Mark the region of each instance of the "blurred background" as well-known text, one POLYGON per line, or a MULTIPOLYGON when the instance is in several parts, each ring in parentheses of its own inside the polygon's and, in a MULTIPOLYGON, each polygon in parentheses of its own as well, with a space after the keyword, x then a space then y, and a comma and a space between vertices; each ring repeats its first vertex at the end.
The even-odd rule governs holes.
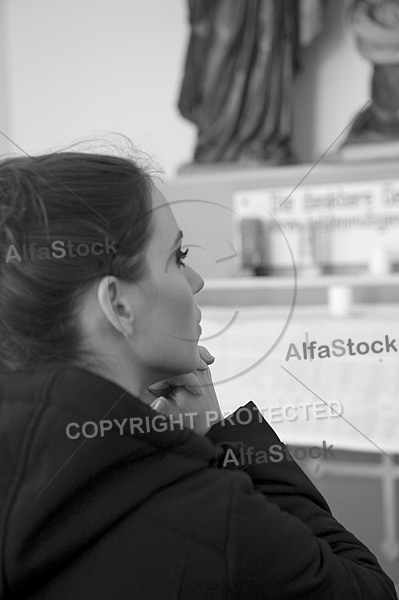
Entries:
POLYGON ((252 0, 245 2, 215 0, 0 0, 0 154, 33 154, 61 147, 78 140, 117 132, 125 135, 162 165, 165 175, 161 186, 172 206, 190 252, 188 261, 205 279, 205 289, 196 297, 202 312, 203 343, 216 357, 212 372, 218 397, 226 414, 252 399, 284 441, 300 449, 333 444, 335 455, 311 459, 306 451, 295 456, 326 497, 336 517, 372 549, 389 575, 399 584, 399 367, 399 233, 399 1, 393 0, 252 0), (346 352, 333 353, 337 339, 346 352))
MULTIPOLYGON (((116 131, 127 135, 139 146, 160 160, 168 176, 173 176, 181 165, 189 161, 193 153, 196 136, 196 126, 181 117, 177 106, 190 32, 188 4, 183 0, 173 0, 167 3, 161 0, 119 0, 111 4, 108 0, 33 0, 1 0, 0 38, 1 108, 0 123, 2 130, 28 153, 39 152, 74 140, 95 131, 116 131)), ((356 49, 352 33, 344 24, 346 0, 326 2, 323 33, 305 53, 303 70, 295 82, 295 108, 294 141, 300 159, 305 162, 317 160, 368 99, 371 67, 356 49)), ((5 139, 1 139, 1 151, 15 150, 5 139)))

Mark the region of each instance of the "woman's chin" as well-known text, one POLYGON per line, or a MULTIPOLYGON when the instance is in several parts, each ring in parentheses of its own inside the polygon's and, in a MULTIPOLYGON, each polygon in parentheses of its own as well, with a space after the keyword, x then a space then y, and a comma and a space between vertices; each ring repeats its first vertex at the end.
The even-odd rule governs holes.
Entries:
POLYGON ((190 344, 190 348, 186 349, 176 361, 176 367, 181 374, 185 374, 190 373, 196 371, 200 363, 201 358, 199 352, 198 343, 190 344))
POLYGON ((190 373, 196 371, 200 363, 201 358, 199 354, 198 344, 195 349, 191 350, 189 354, 185 354, 184 359, 182 359, 181 368, 185 369, 184 373, 190 373))

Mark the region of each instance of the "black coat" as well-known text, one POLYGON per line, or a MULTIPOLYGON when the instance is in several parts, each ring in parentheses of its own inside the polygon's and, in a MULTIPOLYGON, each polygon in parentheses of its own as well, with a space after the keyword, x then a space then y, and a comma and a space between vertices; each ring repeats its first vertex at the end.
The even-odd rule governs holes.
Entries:
MULTIPOLYGON (((255 415, 248 425, 237 424, 237 411, 231 422, 215 424, 205 438, 177 425, 162 432, 162 417, 118 385, 79 367, 0 374, 0 524, 1 560, 0 597, 4 600, 28 598, 46 600, 255 600, 266 599, 381 600, 397 598, 392 583, 369 550, 333 518, 324 499, 295 462, 288 460, 246 466, 219 442, 241 442, 263 452, 281 442, 251 402, 245 406, 255 415), (82 434, 90 435, 102 420, 104 429, 90 439, 82 434)), ((239 445, 230 445, 239 458, 239 445)))

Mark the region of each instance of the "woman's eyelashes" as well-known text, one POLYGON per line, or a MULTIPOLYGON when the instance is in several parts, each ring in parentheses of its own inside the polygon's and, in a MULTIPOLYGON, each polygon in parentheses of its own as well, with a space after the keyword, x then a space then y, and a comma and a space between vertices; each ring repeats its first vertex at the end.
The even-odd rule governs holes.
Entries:
POLYGON ((186 258, 189 251, 188 247, 184 252, 181 251, 181 247, 179 247, 176 252, 176 260, 177 264, 185 267, 186 266, 183 261, 186 258))
POLYGON ((165 273, 169 270, 170 262, 174 259, 179 268, 181 266, 185 267, 186 266, 183 261, 186 257, 188 253, 188 249, 182 253, 181 249, 181 245, 177 250, 172 252, 167 261, 165 268, 165 273))

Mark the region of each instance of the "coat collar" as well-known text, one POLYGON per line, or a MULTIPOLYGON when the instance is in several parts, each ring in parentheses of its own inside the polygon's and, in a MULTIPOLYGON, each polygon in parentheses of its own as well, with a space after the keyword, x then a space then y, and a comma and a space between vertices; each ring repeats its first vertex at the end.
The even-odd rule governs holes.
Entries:
MULTIPOLYGON (((90 422, 97 424, 101 421, 111 422, 121 441, 128 455, 144 453, 149 453, 149 448, 165 450, 199 460, 207 465, 218 468, 222 468, 224 456, 229 448, 237 457, 243 444, 226 441, 214 444, 205 436, 200 436, 193 431, 179 425, 171 426, 167 417, 163 422, 161 416, 149 406, 116 383, 77 365, 28 371, 8 372, 0 373, 0 385, 3 397, 13 402, 47 403, 49 408, 57 407, 69 415, 62 425, 59 435, 66 435, 65 428, 69 421, 78 424, 73 428, 74 433, 80 431, 85 423, 90 422), (125 422, 122 433, 116 424, 125 422), (132 430, 131 419, 136 426, 132 430)), ((111 434, 106 430, 102 437, 99 433, 93 444, 100 450, 106 445, 106 437, 111 434)), ((78 446, 85 439, 92 445, 93 438, 87 439, 80 435, 76 442, 78 446)))

